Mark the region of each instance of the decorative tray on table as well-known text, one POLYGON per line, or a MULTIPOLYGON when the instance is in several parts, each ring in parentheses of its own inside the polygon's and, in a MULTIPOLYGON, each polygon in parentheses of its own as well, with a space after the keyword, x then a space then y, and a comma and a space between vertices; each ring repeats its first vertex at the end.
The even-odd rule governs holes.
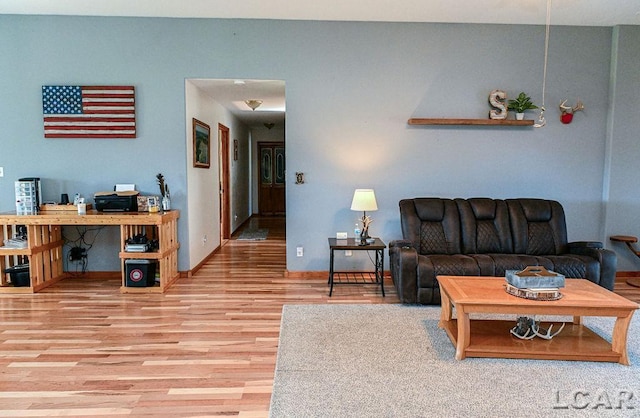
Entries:
POLYGON ((506 283, 505 290, 512 295, 523 298, 537 300, 555 300, 560 299, 562 295, 559 289, 565 286, 565 276, 561 274, 548 270, 541 266, 529 266, 520 271, 516 270, 507 270, 505 275, 506 283))

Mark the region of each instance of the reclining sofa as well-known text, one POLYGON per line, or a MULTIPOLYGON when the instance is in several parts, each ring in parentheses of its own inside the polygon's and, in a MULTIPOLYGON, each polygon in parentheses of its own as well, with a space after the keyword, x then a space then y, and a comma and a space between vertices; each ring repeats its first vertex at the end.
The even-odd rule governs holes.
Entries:
POLYGON ((617 260, 614 252, 604 249, 601 242, 568 242, 564 210, 558 201, 526 198, 504 200, 485 198, 455 199, 433 198, 402 199, 399 203, 403 239, 391 241, 389 249, 391 275, 401 303, 440 304, 440 292, 436 276, 441 275, 488 276, 505 277, 505 271, 539 265, 563 275, 567 278, 585 278, 609 290, 613 290, 617 260))

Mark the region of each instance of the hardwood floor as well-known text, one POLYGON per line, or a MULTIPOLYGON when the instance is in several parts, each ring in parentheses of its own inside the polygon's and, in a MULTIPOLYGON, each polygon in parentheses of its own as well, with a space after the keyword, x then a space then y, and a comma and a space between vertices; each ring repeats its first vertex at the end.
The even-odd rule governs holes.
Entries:
MULTIPOLYGON (((386 298, 382 297, 378 288, 370 286, 337 286, 329 299, 326 279, 300 279, 284 278, 285 262, 284 218, 255 218, 246 227, 269 228, 269 235, 266 241, 240 241, 233 238, 191 278, 182 278, 165 294, 120 294, 119 281, 78 278, 66 279, 36 295, 0 294, 0 416, 152 416, 156 417, 213 416, 267 417, 276 357, 282 305, 287 304, 332 303, 398 303, 391 280, 385 282, 386 298)), ((615 289, 624 295, 640 302, 640 288, 632 288, 620 280, 615 289)))
POLYGON ((633 277, 637 278, 637 272, 633 272, 627 275, 623 272, 618 274, 615 285, 614 291, 618 294, 636 302, 640 303, 640 287, 630 285, 626 283, 627 278, 633 277))
POLYGON ((207 416, 267 417, 276 357, 282 304, 308 303, 393 303, 398 301, 389 281, 386 298, 382 298, 378 289, 370 286, 342 286, 335 288, 333 297, 329 298, 326 279, 283 279, 285 265, 284 218, 253 219, 246 227, 269 228, 267 241, 240 241, 232 239, 190 279, 182 278, 164 294, 120 294, 118 280, 67 279, 36 295, 0 294, 0 416, 152 416, 156 417, 207 416))

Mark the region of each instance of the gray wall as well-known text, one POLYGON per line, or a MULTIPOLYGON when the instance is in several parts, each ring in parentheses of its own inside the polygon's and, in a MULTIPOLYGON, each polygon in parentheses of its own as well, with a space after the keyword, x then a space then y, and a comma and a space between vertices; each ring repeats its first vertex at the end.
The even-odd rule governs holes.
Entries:
MULTIPOLYGON (((192 245, 199 239, 197 231, 189 231, 186 212, 187 166, 184 83, 185 78, 241 78, 285 80, 287 92, 287 268, 291 271, 328 270, 327 238, 337 231, 351 231, 358 214, 348 210, 355 187, 374 187, 380 208, 373 215, 372 233, 388 241, 400 237, 397 203, 400 198, 422 196, 465 197, 540 197, 560 200, 566 208, 570 240, 607 240, 607 232, 640 233, 636 220, 638 189, 624 179, 638 159, 626 160, 639 124, 637 116, 618 117, 627 94, 636 100, 640 89, 637 68, 640 38, 637 27, 553 27, 551 33, 546 102, 548 122, 546 128, 408 127, 409 117, 486 117, 488 93, 498 87, 513 96, 524 90, 539 104, 541 99, 544 27, 538 26, 427 24, 182 19, 0 16, 0 116, 1 163, 6 173, 0 180, 0 211, 13 210, 13 180, 27 175, 44 177, 45 197, 53 200, 62 192, 92 194, 120 182, 135 182, 143 192, 156 192, 155 174, 162 170, 172 187, 172 207, 182 210, 179 239, 192 245), (42 132, 41 86, 47 84, 131 84, 136 86, 138 138, 131 140, 44 140, 42 132), (584 101, 586 107, 569 126, 560 124, 557 106, 563 99, 584 101), (305 185, 294 185, 294 172, 305 172, 305 185), (608 100, 612 89, 619 92, 613 109, 608 100), (294 247, 305 246, 305 256, 297 259, 294 247), (609 191, 617 208, 607 211, 609 191), (618 78, 609 80, 613 63, 618 78)), ((192 266, 183 246, 180 251, 179 268, 184 271, 192 266)), ((95 265, 95 270, 118 269, 116 265, 95 265)), ((623 270, 638 266, 622 263, 623 270)), ((352 259, 354 266, 367 261, 352 259)))
MULTIPOLYGON (((605 184, 609 185, 607 197, 605 232, 607 237, 616 234, 640 236, 640 191, 637 168, 640 164, 640 69, 640 26, 625 26, 616 28, 614 32, 613 54, 615 58, 612 70, 612 87, 610 91, 611 115, 608 133, 609 142, 608 163, 609 169, 605 171, 605 184)), ((618 253, 618 270, 640 270, 640 260, 625 248, 624 244, 617 243, 610 246, 618 253)))

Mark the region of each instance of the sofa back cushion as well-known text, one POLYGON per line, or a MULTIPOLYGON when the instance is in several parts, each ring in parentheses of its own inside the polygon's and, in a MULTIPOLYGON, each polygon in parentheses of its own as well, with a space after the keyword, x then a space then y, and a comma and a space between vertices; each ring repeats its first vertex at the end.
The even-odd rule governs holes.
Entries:
POLYGON ((455 199, 460 214, 461 224, 462 249, 464 254, 513 253, 513 244, 507 206, 504 200, 484 198, 471 198, 469 199, 455 199))
POLYGON ((533 255, 557 255, 567 252, 567 236, 565 216, 562 206, 557 201, 538 199, 507 199, 506 201, 510 216, 514 250, 515 253, 533 255))
POLYGON ((404 239, 412 242, 418 253, 423 255, 436 254, 461 254, 460 221, 458 211, 455 203, 452 199, 432 198, 416 198, 414 199, 404 199, 400 201, 401 226, 404 239))

